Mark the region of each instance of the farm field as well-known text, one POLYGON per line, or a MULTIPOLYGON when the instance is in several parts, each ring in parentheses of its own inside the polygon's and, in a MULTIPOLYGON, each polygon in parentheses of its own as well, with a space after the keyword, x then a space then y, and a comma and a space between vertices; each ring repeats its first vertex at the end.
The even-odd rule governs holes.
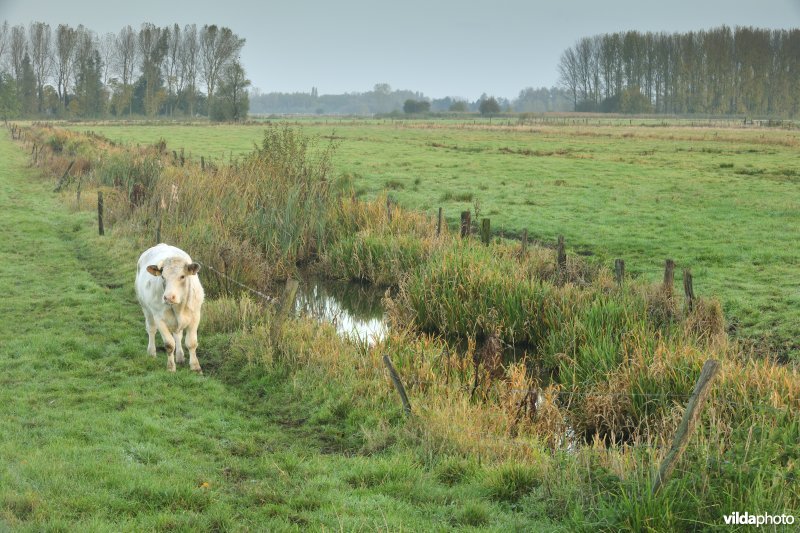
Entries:
MULTIPOLYGON (((337 173, 349 176, 358 194, 371 197, 386 191, 402 205, 432 214, 441 206, 450 225, 456 225, 461 210, 473 209, 473 219, 491 217, 493 231, 513 236, 526 228, 533 239, 551 243, 562 233, 571 252, 594 256, 607 265, 617 257, 625 259, 627 271, 652 280, 660 278, 665 258, 675 259, 679 272, 691 267, 697 294, 718 296, 723 303, 730 331, 765 343, 794 358, 800 350, 800 250, 797 246, 800 223, 800 133, 796 130, 733 127, 733 123, 709 123, 700 127, 684 121, 665 126, 659 121, 575 121, 563 124, 505 125, 449 121, 299 120, 305 131, 339 143, 334 162, 337 173)), ((152 143, 164 138, 170 151, 183 149, 191 157, 225 161, 247 154, 263 135, 261 125, 99 125, 71 126, 80 132, 89 129, 123 143, 152 143)))
POLYGON ((52 193, 52 184, 27 167, 27 156, 5 136, 0 141, 0 260, 5 265, 0 275, 4 303, 0 317, 0 531, 207 531, 340 529, 347 530, 433 530, 448 525, 455 530, 475 524, 502 531, 530 527, 553 529, 549 521, 536 521, 485 495, 482 474, 468 481, 444 484, 406 448, 374 455, 359 452, 361 429, 372 425, 367 417, 350 414, 349 395, 326 386, 300 391, 284 372, 262 373, 239 360, 226 370, 225 338, 204 325, 199 354, 207 376, 197 376, 183 367, 174 375, 166 371, 163 351, 156 360, 145 356, 146 339, 141 312, 133 294, 133 270, 138 253, 129 242, 97 237, 92 212, 74 212, 52 193))
POLYGON ((388 222, 383 197, 373 202, 344 202, 326 177, 327 156, 302 151, 306 141, 293 130, 268 128, 262 149, 248 165, 221 166, 216 173, 179 163, 159 148, 131 149, 50 127, 14 128, 17 144, 0 140, 0 226, 4 269, 0 283, 9 305, 0 310, 0 401, 9 415, 0 420, 0 526, 18 530, 175 530, 437 529, 666 531, 713 527, 736 509, 796 515, 796 492, 799 389, 796 368, 751 354, 725 336, 718 302, 702 297, 688 310, 664 286, 630 279, 618 286, 610 272, 570 256, 562 267, 549 249, 532 246, 522 255, 517 244, 436 235, 427 216, 397 208, 388 222), (399 279, 397 295, 383 300, 396 327, 374 345, 338 337, 333 327, 303 316, 281 321, 275 308, 221 284, 215 268, 255 285, 276 264, 286 277, 316 251, 319 268, 344 267, 348 279, 399 279), (205 376, 166 373, 163 354, 156 362, 146 356, 141 316, 132 294, 132 268, 139 251, 152 243, 155 230, 201 260, 208 297, 201 326, 199 356, 205 376), (720 376, 674 476, 657 492, 654 478, 701 368, 717 359, 720 376), (405 416, 385 368, 392 359, 409 391, 414 415, 405 416), (517 360, 501 360, 501 338, 524 342, 536 351, 517 360), (108 217, 105 237, 96 237, 94 193, 106 193, 108 217), (60 178, 79 154, 84 175, 66 186, 60 178), (308 213, 322 214, 331 231, 315 238, 308 213), (302 186, 322 194, 315 203, 293 203, 302 186), (429 331, 466 339, 464 352, 429 331), (259 240, 259 249, 224 250, 249 239, 259 240), (144 187, 149 199, 141 204, 132 193, 144 187), (295 235, 286 247, 271 235, 295 235), (271 198, 272 202, 241 202, 244 190, 248 199, 271 198))

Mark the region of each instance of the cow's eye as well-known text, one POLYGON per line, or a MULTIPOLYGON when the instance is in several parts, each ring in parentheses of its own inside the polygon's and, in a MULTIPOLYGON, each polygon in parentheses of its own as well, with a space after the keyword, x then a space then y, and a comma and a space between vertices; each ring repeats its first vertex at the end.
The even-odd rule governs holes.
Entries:
POLYGON ((180 279, 182 280, 185 279, 185 275, 182 275, 180 279))

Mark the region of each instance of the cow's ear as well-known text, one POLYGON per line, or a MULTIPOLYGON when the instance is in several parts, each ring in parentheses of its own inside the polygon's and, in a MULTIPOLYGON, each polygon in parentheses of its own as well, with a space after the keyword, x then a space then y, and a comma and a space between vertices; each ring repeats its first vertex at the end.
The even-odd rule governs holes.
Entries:
POLYGON ((156 265, 148 265, 146 269, 151 275, 156 276, 160 276, 162 272, 161 268, 160 270, 156 265))
POLYGON ((200 265, 197 263, 192 263, 188 265, 187 266, 187 271, 189 275, 195 275, 198 273, 200 269, 200 265))

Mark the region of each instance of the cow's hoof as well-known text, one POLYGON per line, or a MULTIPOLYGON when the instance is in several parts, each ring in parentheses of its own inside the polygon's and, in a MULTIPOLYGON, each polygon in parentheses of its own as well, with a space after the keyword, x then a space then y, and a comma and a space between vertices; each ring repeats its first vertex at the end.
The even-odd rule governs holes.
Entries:
POLYGON ((176 354, 176 363, 178 364, 182 364, 185 362, 185 358, 183 355, 177 356, 176 354))
POLYGON ((173 363, 173 365, 168 365, 167 368, 168 371, 173 373, 176 372, 176 367, 173 363))
POLYGON ((199 375, 201 375, 203 374, 201 366, 196 368, 191 368, 192 371, 199 375))

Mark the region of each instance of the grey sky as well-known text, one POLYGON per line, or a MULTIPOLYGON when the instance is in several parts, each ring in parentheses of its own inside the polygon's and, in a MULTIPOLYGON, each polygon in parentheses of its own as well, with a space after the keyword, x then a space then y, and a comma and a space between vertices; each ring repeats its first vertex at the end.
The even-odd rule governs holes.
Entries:
POLYGON ((320 94, 369 91, 375 83, 386 82, 396 89, 418 90, 431 97, 462 96, 473 100, 483 93, 514 98, 523 87, 553 86, 557 80, 557 63, 561 53, 581 37, 630 29, 667 32, 706 29, 724 24, 773 28, 800 27, 800 0, 673 0, 650 2, 643 0, 527 0, 498 0, 478 3, 450 0, 383 2, 379 0, 135 0, 0 0, 0 21, 25 25, 36 19, 56 27, 57 23, 83 24, 98 33, 116 32, 127 23, 137 29, 143 21, 159 25, 196 23, 225 25, 247 40, 241 59, 254 86, 264 91, 310 91, 312 86, 318 87, 320 94))

